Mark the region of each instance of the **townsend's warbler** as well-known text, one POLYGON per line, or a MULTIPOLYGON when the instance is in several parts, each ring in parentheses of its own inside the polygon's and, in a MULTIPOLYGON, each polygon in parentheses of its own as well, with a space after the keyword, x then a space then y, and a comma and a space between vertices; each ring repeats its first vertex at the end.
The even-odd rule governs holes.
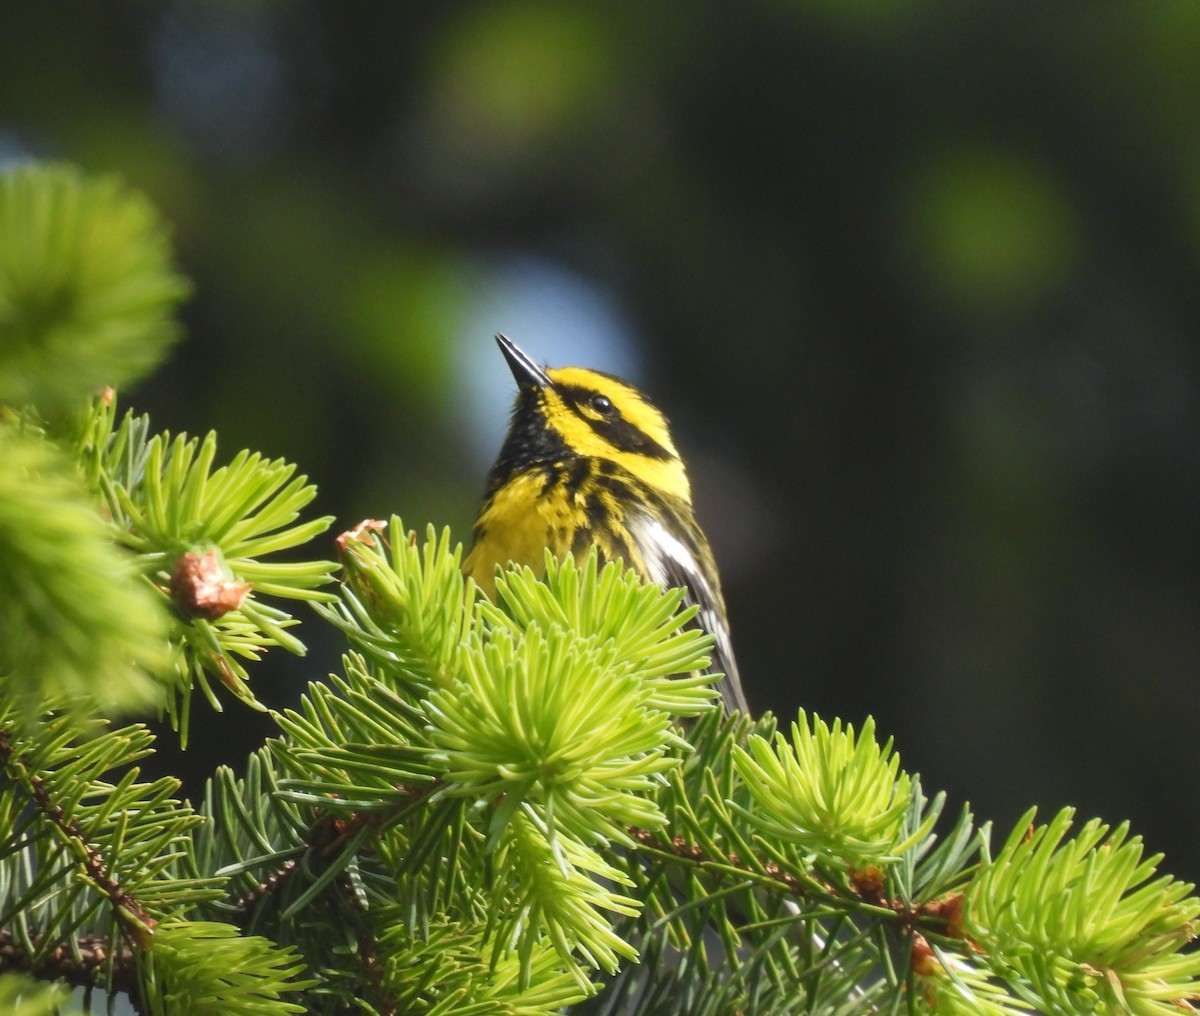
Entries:
POLYGON ((488 478, 486 499, 473 528, 474 544, 462 567, 491 596, 496 566, 514 562, 541 571, 546 547, 556 555, 581 557, 595 544, 601 561, 623 560, 645 579, 686 590, 685 603, 699 605, 698 623, 715 638, 711 670, 725 674, 718 684, 727 709, 748 710, 733 656, 717 570, 707 540, 693 517, 689 481, 662 414, 634 387, 609 375, 578 367, 543 369, 504 335, 495 336, 517 382, 518 392, 507 436, 488 478))

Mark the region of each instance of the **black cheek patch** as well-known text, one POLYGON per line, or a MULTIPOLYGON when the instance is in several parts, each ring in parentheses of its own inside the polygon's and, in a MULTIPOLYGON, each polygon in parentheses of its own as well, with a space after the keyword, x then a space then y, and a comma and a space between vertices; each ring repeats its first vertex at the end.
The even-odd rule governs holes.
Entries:
POLYGON ((593 419, 579 413, 597 435, 619 450, 633 452, 651 458, 665 460, 672 458, 671 453, 660 444, 617 414, 611 419, 593 419))
POLYGON ((577 386, 559 386, 556 391, 563 403, 592 429, 603 440, 618 450, 639 454, 650 458, 667 460, 673 457, 669 451, 623 417, 614 406, 609 414, 599 417, 592 415, 597 411, 585 412, 584 407, 597 393, 584 387, 577 386))

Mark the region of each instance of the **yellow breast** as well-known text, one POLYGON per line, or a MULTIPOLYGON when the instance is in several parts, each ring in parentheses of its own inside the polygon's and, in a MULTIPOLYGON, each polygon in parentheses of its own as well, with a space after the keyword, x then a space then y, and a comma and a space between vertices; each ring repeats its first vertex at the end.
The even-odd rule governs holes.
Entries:
POLYGON ((481 512, 476 524, 476 540, 463 565, 463 571, 477 583, 490 598, 494 593, 494 575, 497 567, 513 563, 530 566, 539 576, 544 568, 544 552, 548 547, 557 557, 569 553, 576 524, 577 509, 562 498, 542 497, 546 474, 539 470, 515 477, 497 491, 481 512))

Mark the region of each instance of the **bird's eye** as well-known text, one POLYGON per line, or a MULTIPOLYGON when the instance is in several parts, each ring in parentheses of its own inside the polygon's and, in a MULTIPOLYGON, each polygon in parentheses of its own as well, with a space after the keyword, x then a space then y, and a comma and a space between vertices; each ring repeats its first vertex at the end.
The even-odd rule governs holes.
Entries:
POLYGON ((602 415, 608 415, 612 413, 614 407, 610 399, 602 394, 596 394, 591 397, 590 402, 591 408, 602 415))

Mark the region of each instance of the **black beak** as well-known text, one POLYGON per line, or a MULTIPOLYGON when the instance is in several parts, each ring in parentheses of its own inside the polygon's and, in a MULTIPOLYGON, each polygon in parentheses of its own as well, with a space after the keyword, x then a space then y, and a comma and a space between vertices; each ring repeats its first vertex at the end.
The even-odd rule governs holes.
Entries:
POLYGON ((553 387, 553 383, 543 368, 539 365, 506 336, 498 333, 495 338, 506 359, 519 388, 538 387, 553 387))

